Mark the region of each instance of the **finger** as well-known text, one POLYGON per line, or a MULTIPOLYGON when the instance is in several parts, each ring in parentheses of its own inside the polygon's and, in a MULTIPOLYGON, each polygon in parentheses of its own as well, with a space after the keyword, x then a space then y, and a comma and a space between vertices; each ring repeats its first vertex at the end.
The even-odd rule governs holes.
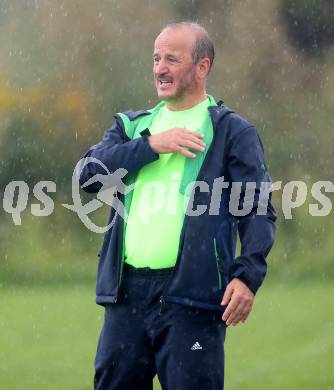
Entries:
POLYGON ((182 133, 187 135, 191 135, 195 136, 195 137, 200 139, 204 137, 204 134, 200 133, 190 130, 189 130, 185 128, 179 128, 179 131, 180 129, 182 133))
POLYGON ((228 284, 225 290, 221 304, 221 305, 226 306, 229 302, 232 296, 233 292, 233 286, 232 288, 231 284, 228 284))
POLYGON ((234 326, 238 325, 241 321, 241 316, 238 316, 238 317, 234 319, 231 323, 232 326, 234 326))
POLYGON ((205 149, 206 148, 202 145, 189 140, 182 140, 180 143, 180 144, 182 147, 186 147, 199 151, 203 152, 205 149))
POLYGON ((240 321, 242 321, 244 310, 243 306, 241 305, 239 305, 236 310, 233 314, 233 316, 230 320, 232 325, 233 326, 237 325, 240 321))
POLYGON ((249 304, 244 311, 242 317, 242 322, 245 322, 249 316, 249 315, 251 312, 252 308, 252 304, 249 304))
POLYGON ((242 323, 245 323, 249 315, 249 313, 248 313, 244 315, 243 316, 241 319, 242 323))
POLYGON ((226 320, 226 324, 228 325, 237 323, 239 319, 240 321, 241 319, 241 315, 243 308, 242 304, 240 302, 234 307, 234 311, 233 309, 230 314, 226 320))
POLYGON ((249 296, 244 296, 241 298, 242 308, 241 318, 244 322, 245 321, 251 310, 254 302, 253 297, 249 296))
POLYGON ((238 304, 226 319, 226 320, 227 325, 231 325, 229 324, 235 325, 245 318, 248 314, 251 308, 253 302, 250 298, 246 296, 246 297, 235 290, 232 299, 239 303, 238 304))
POLYGON ((181 142, 188 141, 195 143, 197 145, 204 147, 206 147, 206 145, 204 141, 200 139, 196 138, 192 136, 191 137, 187 137, 182 139, 181 142))
POLYGON ((179 153, 187 157, 191 158, 195 158, 196 156, 197 155, 193 153, 182 147, 177 145, 176 147, 175 145, 174 151, 179 153))
POLYGON ((198 135, 197 133, 193 134, 193 133, 186 132, 181 135, 182 138, 190 140, 201 145, 204 145, 205 147, 205 141, 204 143, 203 138, 198 137, 198 135))
POLYGON ((206 146, 206 144, 200 139, 188 134, 183 134, 179 136, 175 141, 178 145, 195 148, 197 151, 197 147, 199 147, 204 148, 200 151, 204 151, 206 146), (196 147, 192 147, 195 145, 196 145, 196 147))
POLYGON ((237 299, 233 299, 233 296, 226 308, 224 313, 222 317, 223 320, 227 322, 231 315, 235 310, 239 303, 239 300, 237 299))

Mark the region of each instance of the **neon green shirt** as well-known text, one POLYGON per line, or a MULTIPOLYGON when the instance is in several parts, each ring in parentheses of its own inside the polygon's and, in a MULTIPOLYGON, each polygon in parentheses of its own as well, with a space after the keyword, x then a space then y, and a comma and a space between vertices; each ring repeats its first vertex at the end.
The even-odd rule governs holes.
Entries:
MULTIPOLYGON (((143 167, 139 172, 136 179, 136 185, 134 189, 125 234, 125 262, 138 268, 147 267, 154 269, 171 267, 175 266, 184 214, 184 195, 179 192, 179 188, 183 172, 186 157, 178 153, 159 154, 159 159, 143 167)), ((184 127, 190 130, 200 132, 201 125, 209 115, 207 108, 210 104, 208 98, 190 109, 179 111, 171 111, 165 106, 161 107, 152 124, 149 132, 153 135, 175 127, 184 127)))

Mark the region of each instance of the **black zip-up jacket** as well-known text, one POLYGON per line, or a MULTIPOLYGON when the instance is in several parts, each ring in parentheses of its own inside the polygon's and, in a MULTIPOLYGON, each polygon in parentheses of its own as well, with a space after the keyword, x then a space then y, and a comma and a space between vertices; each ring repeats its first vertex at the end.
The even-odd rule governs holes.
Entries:
MULTIPOLYGON (((210 215, 209 210, 211 191, 207 192, 196 188, 193 194, 193 211, 198 207, 209 206, 201 216, 185 216, 180 238, 179 249, 175 267, 161 298, 161 302, 172 302, 201 308, 223 311, 220 305, 226 286, 232 278, 240 278, 255 294, 262 283, 267 271, 266 258, 273 244, 275 232, 275 212, 270 202, 260 215, 256 214, 262 182, 268 183, 272 181, 265 167, 263 147, 255 127, 237 114, 225 107, 220 102, 208 107, 212 124, 213 134, 212 141, 197 176, 197 181, 205 181, 211 190, 215 178, 224 177, 224 181, 229 183, 229 188, 222 188, 220 208, 214 215, 210 215), (240 208, 245 202, 246 182, 256 183, 255 195, 251 210, 247 215, 235 217, 229 210, 229 206, 232 182, 241 182, 240 208), (235 258, 237 236, 238 232, 241 244, 241 254, 235 258)), ((148 142, 150 120, 154 115, 154 110, 129 112, 117 115, 114 125, 106 131, 101 142, 91 147, 84 156, 97 158, 106 165, 111 172, 123 167, 128 171, 126 183, 133 182, 139 170, 144 166, 158 159, 159 155, 154 152, 148 142), (143 118, 144 127, 136 138, 129 137, 127 127, 139 123, 143 118)), ((111 209, 109 223, 115 217, 113 227, 105 233, 103 244, 100 252, 97 276, 97 303, 103 305, 117 302, 124 258, 124 220, 111 209)), ((80 184, 82 185, 96 174, 106 174, 99 164, 88 163, 80 174, 80 184)), ((98 192, 102 183, 94 183, 84 188, 87 192, 98 192)), ((119 193, 118 198, 124 203, 124 195, 119 193)), ((142 238, 148 241, 149 237, 142 238)))

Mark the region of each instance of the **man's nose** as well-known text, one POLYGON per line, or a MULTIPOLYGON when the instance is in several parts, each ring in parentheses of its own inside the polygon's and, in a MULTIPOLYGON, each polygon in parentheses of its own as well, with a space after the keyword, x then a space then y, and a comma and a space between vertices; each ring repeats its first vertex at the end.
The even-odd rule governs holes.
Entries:
POLYGON ((159 76, 160 75, 162 75, 168 73, 169 70, 167 65, 166 62, 162 61, 159 61, 154 67, 154 73, 159 76))

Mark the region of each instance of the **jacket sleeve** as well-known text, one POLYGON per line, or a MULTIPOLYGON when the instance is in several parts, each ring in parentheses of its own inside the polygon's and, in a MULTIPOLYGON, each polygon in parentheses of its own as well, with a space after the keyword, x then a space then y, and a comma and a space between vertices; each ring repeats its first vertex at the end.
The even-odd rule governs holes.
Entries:
POLYGON ((248 201, 245 197, 246 187, 246 182, 252 182, 255 187, 255 195, 250 207, 250 211, 247 215, 236 217, 238 221, 238 231, 241 244, 241 254, 234 261, 230 271, 230 279, 238 278, 244 282, 255 294, 262 283, 266 274, 267 268, 266 258, 274 242, 276 214, 269 197, 269 201, 262 213, 257 213, 261 183, 264 182, 270 184, 271 180, 264 161, 264 153, 262 143, 254 126, 249 126, 237 134, 229 143, 227 153, 227 167, 230 183, 237 182, 241 182, 241 188, 239 202, 239 209, 248 201))
MULTIPOLYGON (((148 142, 148 138, 147 134, 135 139, 131 140, 125 133, 121 119, 117 117, 112 127, 105 132, 101 141, 97 144, 92 146, 81 158, 92 157, 98 159, 108 168, 110 172, 114 172, 119 168, 124 168, 130 173, 137 171, 145 165, 158 159, 160 155, 153 151, 148 142)), ((102 166, 96 163, 91 162, 84 165, 79 177, 80 185, 82 185, 93 176, 97 174, 101 174, 106 175, 107 173, 102 166)), ((97 182, 82 188, 87 192, 98 192, 103 184, 97 182)))

